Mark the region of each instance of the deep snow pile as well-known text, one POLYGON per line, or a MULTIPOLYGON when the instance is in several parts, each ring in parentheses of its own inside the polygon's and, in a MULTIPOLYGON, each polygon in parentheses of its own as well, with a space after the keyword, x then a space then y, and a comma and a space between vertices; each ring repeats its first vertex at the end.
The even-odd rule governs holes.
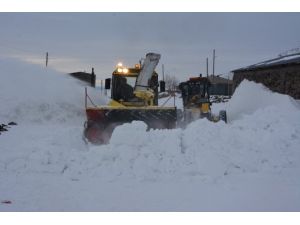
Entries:
POLYGON ((230 101, 226 104, 222 103, 217 105, 216 107, 221 107, 225 108, 228 113, 228 120, 234 120, 242 118, 245 115, 249 115, 253 114, 256 110, 263 110, 273 106, 274 110, 274 114, 278 113, 279 111, 288 113, 297 111, 297 107, 299 110, 299 105, 294 99, 287 95, 284 95, 270 91, 266 87, 260 84, 253 82, 247 81, 242 82, 236 90, 230 101))
MULTIPOLYGON (((6 73, 1 73, 1 102, 0 115, 1 122, 15 120, 19 124, 0 136, 0 179, 5 182, 0 183, 0 202, 6 200, 13 201, 10 205, 0 204, 0 210, 54 210, 133 211, 149 210, 154 211, 165 210, 195 211, 199 210, 222 211, 299 210, 300 206, 299 178, 300 172, 300 111, 296 102, 288 96, 273 93, 261 85, 247 81, 243 81, 228 104, 221 104, 213 109, 226 107, 230 119, 229 123, 213 123, 204 119, 193 122, 186 129, 160 130, 148 130, 143 122, 134 121, 130 124, 125 124, 116 128, 108 145, 98 146, 87 144, 82 140, 82 126, 84 119, 84 86, 79 82, 71 78, 33 66, 5 60, 0 62, 6 73)), ((100 102, 108 101, 103 96, 97 96, 100 102)))

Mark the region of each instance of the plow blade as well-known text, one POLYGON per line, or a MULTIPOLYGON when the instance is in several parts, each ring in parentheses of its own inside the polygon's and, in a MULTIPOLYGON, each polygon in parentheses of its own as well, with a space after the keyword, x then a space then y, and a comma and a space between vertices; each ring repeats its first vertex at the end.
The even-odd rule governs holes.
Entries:
POLYGON ((97 107, 93 108, 87 108, 86 111, 87 117, 87 121, 85 125, 85 129, 84 134, 87 139, 91 142, 95 144, 104 144, 108 143, 113 131, 116 126, 134 121, 142 121, 146 123, 149 129, 171 129, 176 127, 177 116, 177 112, 175 107, 149 107, 145 108, 141 107, 122 107, 118 108, 112 107, 97 107))

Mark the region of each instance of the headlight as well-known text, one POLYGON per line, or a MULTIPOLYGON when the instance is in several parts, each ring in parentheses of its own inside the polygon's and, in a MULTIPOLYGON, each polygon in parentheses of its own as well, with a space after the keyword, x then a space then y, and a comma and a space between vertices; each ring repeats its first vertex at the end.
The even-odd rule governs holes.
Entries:
POLYGON ((120 61, 117 65, 117 67, 122 67, 123 66, 121 62, 120 61))
POLYGON ((122 68, 118 68, 117 71, 118 73, 122 73, 123 69, 122 68))
POLYGON ((124 68, 123 71, 123 73, 128 73, 128 69, 126 68, 124 68))

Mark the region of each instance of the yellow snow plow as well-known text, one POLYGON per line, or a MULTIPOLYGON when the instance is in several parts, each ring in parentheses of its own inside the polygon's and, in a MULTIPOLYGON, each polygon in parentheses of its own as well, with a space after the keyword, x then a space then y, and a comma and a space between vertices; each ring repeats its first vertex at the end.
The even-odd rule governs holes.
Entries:
POLYGON ((184 109, 183 114, 183 118, 184 124, 188 124, 194 120, 201 118, 206 118, 211 121, 216 122, 222 120, 227 124, 227 116, 225 110, 221 110, 218 115, 214 115, 211 111, 211 106, 209 89, 211 85, 210 80, 206 77, 191 77, 188 81, 180 83, 179 88, 181 90, 184 109))
MULTIPOLYGON (((113 131, 116 126, 136 120, 145 122, 148 126, 148 128, 169 129, 176 127, 177 117, 177 112, 176 107, 164 107, 158 106, 158 74, 154 71, 160 59, 160 54, 152 53, 148 53, 145 58, 143 64, 137 64, 132 68, 125 67, 120 63, 113 72, 111 78, 105 80, 105 89, 111 89, 111 100, 108 105, 104 105, 88 107, 86 103, 86 111, 87 119, 84 132, 86 138, 91 142, 97 144, 103 144, 108 143, 113 131)), ((85 97, 88 98, 87 92, 85 97)))

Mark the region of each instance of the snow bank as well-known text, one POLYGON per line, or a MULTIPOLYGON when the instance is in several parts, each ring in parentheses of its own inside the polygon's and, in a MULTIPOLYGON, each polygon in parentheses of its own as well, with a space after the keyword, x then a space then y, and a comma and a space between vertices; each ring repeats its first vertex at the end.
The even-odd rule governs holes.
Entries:
POLYGON ((300 112, 293 112, 287 117, 280 113, 272 114, 272 107, 265 110, 259 110, 249 116, 245 116, 243 120, 239 120, 233 123, 225 125, 221 123, 213 124, 205 120, 200 120, 190 124, 184 132, 183 140, 186 151, 193 155, 193 163, 199 168, 195 169, 212 177, 227 175, 233 173, 259 173, 266 171, 280 172, 284 169, 289 168, 297 168, 299 171, 300 161, 298 147, 300 143, 300 123, 298 119, 300 112))
POLYGON ((229 120, 233 120, 240 119, 242 116, 247 115, 254 113, 257 109, 264 109, 272 106, 276 110, 282 110, 286 112, 295 111, 298 104, 292 97, 274 92, 271 91, 261 84, 246 80, 244 80, 237 88, 229 102, 226 104, 224 104, 227 112, 229 120))
MULTIPOLYGON (((130 176, 139 179, 164 179, 172 177, 177 179, 181 178, 192 177, 216 179, 233 174, 258 173, 265 171, 281 172, 285 169, 300 168, 300 160, 298 146, 300 146, 300 111, 296 108, 287 114, 286 108, 281 110, 273 106, 256 110, 253 114, 244 115, 242 119, 226 124, 224 122, 214 123, 204 119, 193 122, 186 129, 162 130, 156 130, 146 131, 146 125, 142 122, 134 122, 116 128, 109 145, 90 148, 94 151, 100 150, 96 161, 98 166, 97 170, 104 172, 106 178, 112 175, 111 167, 114 163, 114 174, 111 178, 116 174, 120 177, 130 176), (101 162, 109 159, 111 163, 99 166, 101 162)), ((86 161, 85 166, 90 164, 86 161)), ((95 169, 96 165, 90 166, 95 169)))
POLYGON ((151 130, 147 133, 147 127, 145 123, 139 121, 135 121, 130 124, 125 124, 115 129, 109 145, 105 146, 91 148, 92 151, 98 151, 97 160, 94 162, 97 163, 98 167, 93 166, 95 173, 95 167, 102 176, 98 174, 98 178, 111 179, 116 179, 117 176, 122 179, 126 178, 134 178, 138 180, 150 180, 165 179, 179 172, 181 160, 180 138, 181 132, 179 129, 169 130, 151 130), (106 163, 101 165, 101 161, 106 163))

